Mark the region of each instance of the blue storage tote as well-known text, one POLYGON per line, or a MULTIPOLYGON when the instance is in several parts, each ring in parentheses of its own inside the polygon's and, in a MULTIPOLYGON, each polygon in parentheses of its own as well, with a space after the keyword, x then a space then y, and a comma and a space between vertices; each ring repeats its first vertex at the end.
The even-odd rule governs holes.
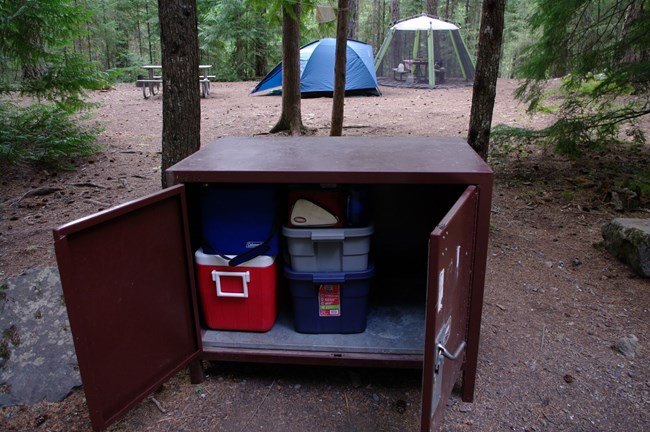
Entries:
POLYGON ((364 271, 351 272, 321 273, 297 272, 286 266, 285 275, 288 280, 292 298, 295 331, 302 333, 360 333, 366 330, 368 307, 368 298, 370 287, 370 281, 375 272, 372 265, 364 271))
POLYGON ((279 226, 276 222, 278 193, 275 186, 269 185, 236 185, 209 184, 201 186, 200 197, 200 206, 202 225, 202 247, 205 254, 233 255, 250 254, 249 259, 259 255, 277 256, 279 251, 279 226))

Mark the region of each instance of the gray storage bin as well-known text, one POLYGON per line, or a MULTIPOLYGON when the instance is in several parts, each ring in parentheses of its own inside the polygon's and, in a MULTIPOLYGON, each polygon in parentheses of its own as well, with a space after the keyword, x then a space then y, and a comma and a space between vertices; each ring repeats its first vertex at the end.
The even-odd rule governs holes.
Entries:
POLYGON ((370 248, 370 238, 375 228, 371 225, 366 227, 356 228, 295 228, 283 227, 282 232, 287 239, 288 250, 291 268, 295 271, 302 272, 335 272, 362 271, 368 269, 368 256, 370 248))

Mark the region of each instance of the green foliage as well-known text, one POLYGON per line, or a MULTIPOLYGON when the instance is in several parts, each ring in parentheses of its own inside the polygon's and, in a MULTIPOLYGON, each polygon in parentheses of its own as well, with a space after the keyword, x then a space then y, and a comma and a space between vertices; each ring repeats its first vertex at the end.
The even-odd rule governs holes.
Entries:
POLYGON ((143 75, 143 69, 139 66, 130 66, 126 67, 114 68, 106 71, 107 77, 110 82, 121 83, 133 83, 138 79, 138 75, 143 75))
POLYGON ((568 201, 572 201, 574 200, 576 196, 576 192, 572 190, 564 190, 560 192, 560 196, 563 200, 568 201))
MULTIPOLYGON (((145 64, 159 64, 161 60, 157 0, 76 0, 73 2, 81 7, 93 18, 86 20, 83 24, 83 34, 74 39, 74 50, 85 55, 88 61, 95 64, 102 70, 107 70, 145 64)), ((201 3, 207 0, 197 0, 201 3)))
POLYGON ((533 12, 533 3, 529 0, 509 0, 506 2, 505 21, 500 71, 500 77, 513 78, 518 77, 518 70, 522 65, 526 58, 526 49, 534 42, 537 32, 532 31, 528 22, 533 12))
POLYGON ((88 107, 82 98, 87 90, 99 90, 108 84, 107 75, 96 70, 97 69, 80 56, 74 55, 66 58, 64 62, 52 65, 45 70, 38 79, 24 80, 20 90, 22 94, 52 101, 61 108, 72 113, 84 108, 88 107))
POLYGON ((634 121, 650 112, 650 31, 650 12, 644 0, 535 0, 536 9, 530 18, 531 31, 540 37, 525 52, 527 58, 518 71, 528 79, 517 89, 516 96, 527 103, 530 112, 540 111, 546 107, 544 103, 549 94, 547 85, 552 77, 563 77, 558 93, 561 103, 556 112, 556 123, 535 134, 564 154, 575 156, 586 150, 601 149, 620 141, 645 142, 645 137, 634 121), (627 136, 621 133, 622 127, 627 130, 627 136))
POLYGON ((256 74, 256 55, 258 48, 265 52, 269 33, 268 26, 263 18, 263 11, 254 5, 251 1, 229 0, 222 0, 216 2, 203 12, 199 28, 200 46, 206 52, 222 53, 214 57, 219 64, 215 64, 219 80, 232 80, 253 78, 256 74))
POLYGON ((75 5, 68 0, 41 0, 37 1, 21 0, 0 0, 0 52, 17 61, 21 64, 37 67, 45 67, 52 62, 57 60, 60 54, 58 50, 66 47, 71 39, 79 35, 83 24, 89 17, 84 9, 75 5))
POLYGON ((68 112, 55 104, 34 104, 24 107, 18 106, 6 100, 0 100, 0 163, 20 164, 29 163, 40 163, 61 168, 70 168, 64 161, 70 157, 88 155, 99 151, 101 147, 93 143, 100 130, 92 127, 80 126, 68 112))
POLYGON ((515 157, 519 158, 528 157, 528 146, 537 142, 544 137, 543 131, 538 131, 522 128, 506 126, 501 123, 492 128, 490 139, 490 157, 495 159, 515 157))
POLYGON ((402 18, 406 18, 422 14, 424 11, 424 2, 420 0, 401 0, 400 3, 400 14, 402 18))
MULTIPOLYGON (((286 10, 290 15, 294 11, 289 7, 296 2, 292 0, 276 0, 272 1, 252 0, 198 0, 199 20, 199 38, 204 62, 213 64, 217 80, 224 81, 246 80, 261 77, 281 61, 282 13, 286 10)), ((301 45, 323 37, 334 37, 335 27, 334 23, 321 24, 316 21, 313 11, 316 1, 301 1, 301 45)))
POLYGON ((82 26, 90 16, 85 9, 69 0, 20 0, 16 1, 0 0, 0 57, 12 65, 15 72, 11 75, 5 72, 0 81, 0 95, 15 91, 35 99, 31 106, 17 106, 6 98, 0 100, 0 161, 7 163, 21 163, 36 162, 63 167, 65 157, 88 154, 97 151, 98 147, 92 144, 97 134, 97 130, 76 125, 78 112, 91 107, 83 99, 87 90, 101 88, 107 84, 106 75, 100 72, 81 55, 69 52, 74 39, 82 34, 82 26))

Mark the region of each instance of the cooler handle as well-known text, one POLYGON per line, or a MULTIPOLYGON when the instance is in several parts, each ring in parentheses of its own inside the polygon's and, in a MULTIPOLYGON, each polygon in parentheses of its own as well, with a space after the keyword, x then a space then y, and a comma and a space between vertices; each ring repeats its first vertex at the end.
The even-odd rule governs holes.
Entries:
POLYGON ((343 230, 331 231, 329 232, 321 230, 314 230, 311 234, 311 241, 340 241, 345 240, 345 234, 343 230))
POLYGON ((248 298, 248 284, 250 281, 250 271, 242 272, 238 272, 222 271, 212 270, 212 279, 216 284, 216 288, 217 296, 220 297, 248 298), (223 292, 221 288, 221 284, 220 280, 222 276, 226 277, 242 277, 243 292, 239 293, 223 292))

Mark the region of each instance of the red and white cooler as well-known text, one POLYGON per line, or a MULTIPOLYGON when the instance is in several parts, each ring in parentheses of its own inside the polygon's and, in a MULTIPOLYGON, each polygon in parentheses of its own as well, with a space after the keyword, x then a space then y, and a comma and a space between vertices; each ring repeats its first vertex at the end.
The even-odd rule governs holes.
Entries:
POLYGON ((200 298, 206 326, 212 329, 221 330, 256 331, 262 332, 270 330, 274 325, 277 315, 278 306, 276 262, 273 256, 262 255, 235 267, 229 266, 227 260, 217 255, 206 254, 200 249, 195 252, 196 271, 200 298))

